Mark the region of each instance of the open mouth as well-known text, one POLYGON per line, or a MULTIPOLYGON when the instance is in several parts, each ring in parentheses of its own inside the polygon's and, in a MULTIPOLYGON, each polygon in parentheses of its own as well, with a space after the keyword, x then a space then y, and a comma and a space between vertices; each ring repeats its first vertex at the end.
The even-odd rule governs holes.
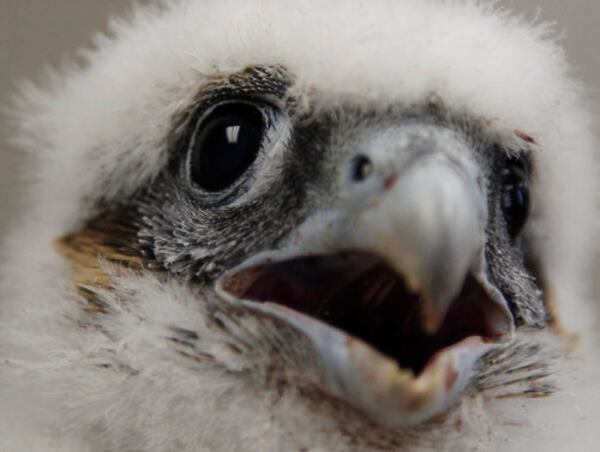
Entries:
POLYGON ((329 393, 343 399, 383 423, 393 427, 417 424, 448 408, 462 393, 470 380, 473 367, 482 356, 505 343, 513 330, 512 318, 506 304, 493 297, 493 292, 475 275, 466 276, 462 289, 442 316, 443 320, 433 331, 427 327, 423 296, 410 290, 403 277, 397 273, 380 257, 366 252, 340 252, 335 254, 292 257, 266 253, 251 259, 223 276, 217 283, 217 289, 226 300, 275 317, 291 325, 311 340, 325 370, 324 376, 318 378, 317 385, 329 393))
POLYGON ((258 302, 269 302, 282 305, 316 319, 360 339, 385 355, 394 359, 401 368, 410 370, 415 375, 419 375, 437 353, 470 337, 479 337, 484 342, 499 340, 506 330, 499 320, 503 318, 503 312, 499 305, 489 297, 479 282, 471 276, 467 276, 462 290, 450 307, 438 329, 432 334, 427 333, 423 325, 422 300, 420 295, 410 291, 402 278, 380 259, 369 254, 354 252, 325 256, 302 257, 275 263, 265 263, 247 268, 226 278, 221 287, 237 298, 258 302))

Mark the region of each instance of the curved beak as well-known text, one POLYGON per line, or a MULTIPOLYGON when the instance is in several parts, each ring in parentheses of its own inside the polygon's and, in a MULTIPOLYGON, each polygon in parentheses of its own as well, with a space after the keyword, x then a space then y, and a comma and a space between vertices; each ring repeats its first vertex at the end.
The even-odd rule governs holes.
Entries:
POLYGON ((482 265, 486 216, 485 200, 475 178, 465 167, 445 159, 429 159, 415 164, 400 176, 394 176, 394 183, 374 206, 359 213, 353 222, 345 223, 340 235, 341 241, 353 248, 371 251, 384 258, 399 274, 403 275, 410 289, 423 297, 423 319, 426 330, 431 333, 436 331, 448 310, 450 304, 460 291, 469 271, 475 271, 482 265))
POLYGON ((264 259, 279 261, 302 255, 323 255, 348 250, 361 251, 374 254, 385 260, 404 279, 411 291, 419 294, 422 299, 422 319, 425 330, 431 334, 437 331, 451 304, 461 290, 470 272, 485 281, 485 226, 487 222, 487 207, 485 195, 479 184, 478 168, 472 161, 445 154, 428 154, 421 158, 414 159, 402 168, 382 173, 380 189, 369 195, 346 193, 342 205, 336 208, 329 207, 317 212, 307 219, 287 245, 279 250, 259 254, 245 263, 251 265, 264 259))
POLYGON ((442 134, 443 140, 427 140, 427 152, 414 152, 400 163, 381 164, 369 179, 342 189, 337 202, 315 210, 281 247, 254 256, 226 274, 218 281, 217 289, 224 299, 285 321, 311 340, 321 363, 315 380, 330 393, 348 401, 386 424, 398 426, 418 423, 447 408, 460 394, 468 382, 475 362, 509 338, 514 329, 511 313, 500 292, 487 280, 484 248, 487 217, 487 197, 479 182, 479 169, 465 145, 442 134))

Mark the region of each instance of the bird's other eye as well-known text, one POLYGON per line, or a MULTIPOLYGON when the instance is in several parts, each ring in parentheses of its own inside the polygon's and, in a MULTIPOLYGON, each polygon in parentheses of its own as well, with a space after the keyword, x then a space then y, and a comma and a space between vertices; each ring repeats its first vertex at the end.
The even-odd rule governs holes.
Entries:
POLYGON ((522 157, 508 157, 501 174, 502 180, 501 207, 510 238, 515 239, 526 224, 529 214, 530 197, 529 196, 529 166, 527 161, 522 157))
POLYGON ((189 167, 191 181, 201 188, 210 192, 215 192, 223 190, 233 184, 250 166, 256 158, 262 146, 267 127, 266 117, 261 107, 247 102, 231 102, 216 107, 204 118, 198 124, 190 146, 189 167))

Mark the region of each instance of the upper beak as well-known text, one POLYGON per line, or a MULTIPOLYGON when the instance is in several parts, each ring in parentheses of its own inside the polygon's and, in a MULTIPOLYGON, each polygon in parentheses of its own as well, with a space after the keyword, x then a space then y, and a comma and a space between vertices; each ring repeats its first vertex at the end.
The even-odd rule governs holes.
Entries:
POLYGON ((351 221, 341 224, 337 235, 342 243, 351 248, 373 252, 386 260, 405 280, 412 291, 421 295, 423 299, 423 320, 425 329, 431 333, 436 331, 444 317, 450 304, 460 291, 469 271, 476 271, 482 266, 486 212, 483 194, 477 183, 476 174, 465 165, 444 158, 427 158, 414 164, 401 175, 391 175, 393 183, 351 221))
POLYGON ((438 329, 450 305, 460 291, 469 272, 484 280, 485 258, 484 254, 485 228, 487 221, 487 205, 484 192, 479 183, 480 178, 477 165, 464 155, 446 152, 429 152, 423 156, 410 159, 408 163, 396 166, 390 164, 373 175, 374 180, 365 182, 365 190, 353 188, 345 191, 339 205, 320 210, 307 219, 288 243, 278 251, 269 253, 269 258, 277 261, 300 255, 317 255, 349 250, 371 253, 381 257, 404 279, 411 290, 422 298, 422 318, 424 330, 432 334, 438 329))

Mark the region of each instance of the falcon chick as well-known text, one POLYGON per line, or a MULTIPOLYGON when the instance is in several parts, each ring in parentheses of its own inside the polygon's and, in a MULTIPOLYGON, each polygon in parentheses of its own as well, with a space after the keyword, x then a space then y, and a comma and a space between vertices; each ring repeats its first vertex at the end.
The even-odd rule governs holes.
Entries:
POLYGON ((594 375, 598 360, 593 351, 598 317, 585 286, 595 229, 592 196, 598 192, 590 119, 566 59, 545 24, 531 24, 480 1, 179 1, 137 7, 130 19, 113 21, 109 35, 98 37, 84 64, 53 77, 45 89, 28 86, 20 97, 18 140, 34 168, 28 213, 7 241, 0 309, 0 449, 84 451, 255 451, 594 450, 599 401, 594 375), (571 332, 582 333, 576 355, 569 354, 571 332))

